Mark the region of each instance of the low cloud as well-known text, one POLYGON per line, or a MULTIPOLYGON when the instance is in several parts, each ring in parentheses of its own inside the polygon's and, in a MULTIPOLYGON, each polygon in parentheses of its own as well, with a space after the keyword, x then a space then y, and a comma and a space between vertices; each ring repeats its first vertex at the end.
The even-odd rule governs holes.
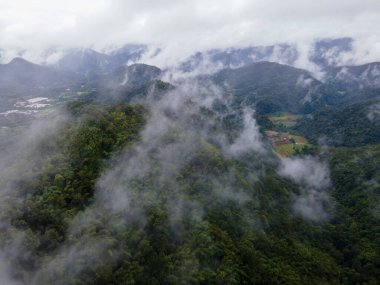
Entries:
POLYGON ((23 283, 16 282, 14 264, 20 261, 27 262, 30 255, 31 254, 27 246, 28 242, 25 237, 27 233, 20 229, 12 226, 12 218, 20 213, 21 209, 25 206, 24 202, 28 195, 31 195, 33 189, 29 189, 25 190, 22 186, 26 181, 30 181, 40 173, 44 156, 48 154, 47 150, 54 140, 54 138, 66 125, 70 118, 66 113, 57 112, 47 118, 38 119, 31 123, 27 128, 20 131, 10 132, 10 137, 6 145, 1 145, 0 178, 0 228, 1 232, 0 245, 0 284, 18 285, 23 283))
POLYGON ((279 174, 294 181, 295 182, 300 185, 300 194, 295 197, 294 208, 295 212, 307 219, 314 221, 323 221, 328 218, 328 214, 326 210, 329 206, 330 200, 328 193, 331 183, 329 175, 328 165, 320 161, 315 158, 307 156, 309 157, 297 158, 282 158, 280 162, 279 174))
POLYGON ((0 4, 0 36, 2 40, 0 49, 4 49, 3 62, 19 54, 36 61, 41 60, 41 50, 55 48, 73 48, 92 47, 99 50, 108 50, 126 43, 142 43, 162 48, 161 56, 151 62, 161 66, 167 66, 198 51, 219 48, 267 45, 279 43, 306 44, 317 38, 332 38, 351 36, 356 40, 355 51, 356 59, 378 59, 380 55, 380 40, 377 29, 379 25, 380 3, 376 0, 364 0, 359 3, 355 0, 317 1, 292 0, 284 2, 273 0, 263 2, 256 0, 223 1, 209 0, 205 1, 197 0, 173 1, 169 0, 151 1, 131 1, 117 0, 113 2, 101 0, 92 1, 88 0, 80 1, 69 0, 64 2, 41 0, 36 1, 16 0, 11 2, 2 0, 0 4))
POLYGON ((380 121, 380 103, 376 103, 378 104, 371 105, 368 112, 367 117, 371 122, 380 121))
POLYGON ((262 136, 260 132, 256 121, 254 117, 254 111, 250 109, 245 109, 243 112, 243 119, 244 125, 243 129, 239 135, 231 145, 229 145, 227 151, 232 154, 237 156, 251 152, 264 153, 265 149, 262 142, 262 136))
MULTIPOLYGON (((204 201, 196 196, 187 195, 186 185, 179 182, 182 176, 181 171, 195 160, 206 160, 206 169, 209 158, 201 158, 211 156, 215 159, 223 159, 224 155, 228 156, 262 152, 263 148, 259 131, 251 110, 244 110, 242 119, 244 123, 242 130, 232 144, 228 145, 226 138, 221 137, 219 142, 210 142, 216 138, 214 127, 218 120, 212 116, 202 117, 202 109, 212 107, 214 101, 223 97, 216 86, 198 83, 191 81, 180 85, 160 98, 154 98, 148 95, 149 100, 138 101, 147 107, 149 111, 147 122, 141 133, 141 139, 135 146, 127 148, 110 162, 110 167, 106 169, 97 182, 94 203, 72 220, 68 233, 70 237, 57 251, 55 255, 44 258, 40 269, 35 273, 33 284, 39 284, 53 280, 59 284, 64 284, 64 280, 79 274, 85 270, 96 270, 97 266, 104 263, 111 264, 121 258, 117 253, 117 244, 114 239, 108 237, 107 233, 127 228, 131 226, 143 228, 148 218, 146 214, 148 210, 163 206, 168 214, 168 220, 172 233, 180 240, 185 230, 184 218, 189 223, 196 223, 204 219, 204 201), (100 234, 94 240, 93 229, 99 227, 104 236, 100 234), (220 149, 212 143, 223 144, 225 148, 220 149)), ((252 192, 239 188, 236 179, 241 173, 237 174, 232 165, 229 172, 220 174, 215 173, 207 174, 206 170, 187 170, 193 172, 200 171, 198 179, 203 179, 214 200, 223 203, 230 200, 242 206, 252 200, 252 192)), ((247 216, 247 223, 253 226, 259 223, 252 213, 247 216)), ((246 178, 253 184, 258 179, 253 175, 246 178)))

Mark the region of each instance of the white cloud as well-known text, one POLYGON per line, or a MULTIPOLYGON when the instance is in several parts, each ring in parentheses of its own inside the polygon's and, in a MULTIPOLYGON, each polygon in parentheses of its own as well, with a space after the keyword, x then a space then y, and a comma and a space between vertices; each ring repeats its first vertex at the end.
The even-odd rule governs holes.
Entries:
POLYGON ((363 42, 364 46, 359 46, 358 55, 379 59, 380 51, 380 36, 377 28, 380 23, 380 2, 376 0, 337 0, 333 1, 293 0, 284 1, 276 0, 261 1, 257 0, 184 0, 180 1, 168 0, 142 0, 138 1, 126 0, 82 0, 78 1, 72 0, 59 1, 53 0, 0 0, 0 48, 13 52, 25 49, 30 51, 29 57, 32 58, 37 50, 51 46, 68 47, 94 47, 100 49, 129 42, 155 44, 165 47, 172 58, 178 58, 197 50, 220 47, 270 44, 282 42, 308 42, 315 38, 330 37, 351 36, 363 42), (369 54, 364 51, 364 47, 368 50, 373 50, 369 54))
POLYGON ((380 118, 380 103, 377 103, 370 106, 369 111, 367 115, 367 118, 372 122, 374 122, 380 118))
POLYGON ((324 163, 319 161, 315 158, 306 156, 302 158, 282 158, 280 162, 279 174, 294 181, 302 186, 301 189, 300 195, 296 196, 293 207, 296 213, 297 213, 309 220, 318 221, 323 221, 328 218, 328 214, 326 210, 330 205, 330 199, 328 191, 331 184, 328 166, 324 163))
POLYGON ((244 154, 248 152, 253 151, 260 153, 264 153, 265 149, 262 143, 262 138, 256 121, 254 118, 254 114, 253 110, 245 109, 243 114, 244 118, 244 128, 238 137, 232 145, 230 145, 227 151, 234 155, 238 156, 244 154))

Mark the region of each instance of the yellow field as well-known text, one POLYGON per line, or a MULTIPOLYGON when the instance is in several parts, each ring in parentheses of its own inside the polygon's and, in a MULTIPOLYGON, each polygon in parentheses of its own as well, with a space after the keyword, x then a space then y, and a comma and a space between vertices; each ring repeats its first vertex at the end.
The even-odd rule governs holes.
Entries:
POLYGON ((270 116, 269 119, 276 125, 283 125, 286 127, 291 127, 295 125, 298 118, 302 116, 300 115, 288 114, 284 114, 280 116, 270 116))
POLYGON ((308 144, 308 140, 307 142, 306 138, 300 136, 292 135, 290 136, 295 140, 297 144, 308 144))
POLYGON ((277 153, 281 156, 289 156, 294 154, 297 148, 301 150, 306 144, 285 144, 283 145, 275 146, 274 148, 276 153, 277 153))
POLYGON ((289 156, 294 154, 297 149, 301 150, 303 147, 309 144, 306 138, 305 138, 301 136, 293 135, 289 133, 285 133, 277 132, 277 135, 274 135, 269 138, 271 141, 274 149, 276 153, 277 153, 281 156, 289 156), (284 138, 286 138, 288 142, 289 143, 282 144, 281 145, 281 141, 283 143, 284 138))

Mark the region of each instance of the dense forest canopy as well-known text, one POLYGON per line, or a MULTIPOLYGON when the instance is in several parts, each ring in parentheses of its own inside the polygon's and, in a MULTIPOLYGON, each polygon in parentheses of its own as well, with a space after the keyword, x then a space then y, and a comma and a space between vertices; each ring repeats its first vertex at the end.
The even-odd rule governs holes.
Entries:
POLYGON ((142 63, 124 64, 138 60, 149 49, 142 45, 129 45, 109 53, 81 50, 68 50, 55 65, 38 65, 17 57, 0 68, 0 284, 14 285, 75 284, 363 284, 380 284, 380 103, 378 63, 344 66, 333 64, 326 55, 332 54, 336 57, 352 50, 352 39, 316 40, 308 60, 323 71, 323 75, 294 66, 299 52, 292 45, 220 49, 196 53, 172 68, 164 69, 142 63), (275 60, 280 53, 282 60, 275 60))

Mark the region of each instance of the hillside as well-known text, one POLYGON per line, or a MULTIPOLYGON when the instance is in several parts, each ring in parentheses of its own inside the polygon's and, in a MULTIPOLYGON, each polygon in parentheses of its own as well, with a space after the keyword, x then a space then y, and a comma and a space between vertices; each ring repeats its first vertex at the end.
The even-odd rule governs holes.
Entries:
POLYGON ((0 285, 380 285, 380 31, 380 0, 302 1, 223 0, 107 1, 0 0, 0 285))
POLYGON ((100 52, 92 49, 72 49, 63 52, 63 56, 54 64, 52 66, 58 69, 74 72, 90 79, 93 77, 106 74, 123 65, 125 65, 130 61, 135 61, 139 59, 147 48, 143 45, 126 45, 107 53, 100 52))
POLYGON ((212 77, 213 81, 217 84, 225 87, 226 91, 233 94, 234 98, 234 104, 242 105, 240 104, 250 105, 255 104, 259 111, 266 113, 285 111, 296 113, 309 111, 310 106, 320 104, 319 98, 322 96, 316 91, 319 90, 320 82, 313 78, 309 72, 288 66, 270 62, 259 62, 247 66, 235 69, 224 69, 212 77))
POLYGON ((141 284, 177 284, 184 281, 199 284, 227 283, 232 284, 332 284, 375 281, 380 273, 376 266, 380 258, 376 251, 377 243, 368 239, 379 231, 369 209, 376 209, 376 203, 367 201, 366 195, 377 195, 371 187, 379 178, 377 166, 378 147, 362 149, 334 149, 330 157, 334 210, 321 195, 322 208, 316 205, 311 220, 304 218, 311 212, 295 211, 294 197, 306 198, 305 187, 328 184, 328 178, 309 171, 315 181, 292 179, 287 164, 301 163, 307 174, 311 166, 323 172, 323 165, 309 157, 279 161, 267 154, 263 156, 254 151, 242 156, 230 156, 215 140, 215 135, 225 132, 219 123, 218 114, 195 106, 190 108, 194 114, 172 113, 168 110, 156 114, 138 106, 116 105, 112 106, 85 102, 72 102, 67 107, 68 117, 58 133, 53 132, 47 140, 44 134, 31 152, 38 157, 25 164, 22 155, 10 164, 15 174, 29 169, 23 176, 2 176, 2 185, 12 182, 17 188, 17 193, 29 192, 19 211, 10 210, 12 226, 1 234, 6 241, 18 232, 34 242, 23 245, 27 256, 17 255, 13 262, 13 276, 22 276, 36 284, 118 284, 129 282, 141 284), (154 132, 164 121, 164 117, 170 127, 160 132, 154 132), (178 114, 193 117, 193 121, 179 120, 178 114), (98 256, 97 261, 83 263, 91 256, 98 256), (197 133, 204 128, 211 130, 208 134, 197 133), (333 216, 327 220, 321 210, 333 216), (362 181, 356 179, 347 181, 347 177, 360 177, 362 181), (79 269, 76 273, 71 272, 72 265, 79 269), (369 164, 366 152, 373 155, 369 164), (193 144, 183 147, 189 139, 193 144), (209 129, 210 120, 216 124, 209 129), (163 119, 157 121, 157 115, 163 119))
POLYGON ((72 73, 60 70, 56 70, 50 67, 37 65, 20 58, 16 58, 7 64, 0 64, 0 110, 3 111, 12 107, 18 100, 29 99, 35 97, 58 97, 57 95, 67 89, 78 89, 83 83, 83 78, 72 73))
MULTIPOLYGON (((23 210, 13 214, 13 231, 24 231, 27 239, 37 241, 23 248, 29 253, 26 259, 15 264, 14 275, 29 276, 31 265, 36 266, 41 262, 45 264, 34 278, 40 284, 50 284, 53 280, 57 284, 78 283, 82 284, 135 282, 140 283, 162 283, 175 284, 184 280, 200 283, 226 282, 231 284, 276 282, 316 284, 320 282, 335 283, 338 279, 339 267, 338 262, 323 249, 331 245, 327 242, 321 243, 322 237, 314 241, 304 242, 303 234, 320 236, 320 226, 306 223, 291 213, 291 193, 298 193, 296 185, 278 176, 270 163, 262 164, 261 158, 253 156, 246 161, 227 158, 219 147, 195 137, 196 144, 187 153, 188 159, 170 176, 163 175, 169 165, 157 159, 169 159, 163 156, 166 148, 171 149, 181 140, 181 136, 172 139, 162 146, 161 155, 148 154, 152 169, 142 176, 132 176, 132 181, 122 179, 120 187, 130 185, 131 210, 125 213, 130 221, 113 228, 113 224, 123 212, 115 203, 113 210, 92 202, 102 197, 95 182, 106 167, 110 167, 119 161, 105 163, 105 158, 127 146, 127 159, 133 159, 138 163, 140 154, 134 153, 133 147, 139 140, 137 134, 142 126, 141 109, 126 106, 102 107, 73 102, 68 109, 75 116, 58 136, 54 136, 38 145, 35 151, 42 154, 36 165, 27 165, 41 170, 31 176, 25 175, 19 179, 21 193, 33 187, 33 191, 23 203, 23 210), (69 270, 67 262, 57 268, 54 263, 65 257, 65 251, 54 258, 55 252, 62 244, 78 249, 75 260, 70 261, 70 268, 74 263, 79 269, 87 254, 86 249, 89 244, 103 256, 87 270, 75 276, 69 270), (76 219, 89 214, 87 223, 68 236, 66 232, 75 225, 76 219), (228 183, 237 197, 227 196, 220 183, 228 183), (183 212, 172 212, 169 207, 175 207, 178 198, 182 202, 183 212), (251 176, 251 170, 261 168, 261 174, 251 176), (105 243, 102 250, 96 240, 100 236, 105 243), (139 216, 144 216, 145 222, 140 224, 139 216), (157 162, 164 169, 155 169, 157 162), (97 207, 96 211, 91 214, 91 207, 97 207), (303 266, 298 265, 301 258, 304 262, 303 266), (184 263, 190 265, 186 269, 182 267, 184 263)), ((109 188, 107 195, 123 195, 109 188)), ((141 171, 133 164, 126 171, 141 171)), ((15 169, 22 171, 23 166, 16 163, 15 169)), ((10 231, 2 234, 13 236, 10 231)), ((141 141, 141 148, 146 143, 152 143, 141 141)))
MULTIPOLYGON (((379 180, 379 102, 360 97, 361 103, 344 102, 334 87, 316 80, 307 71, 275 63, 262 62, 235 69, 225 69, 212 76, 201 76, 176 84, 161 81, 162 72, 159 68, 143 64, 123 65, 94 82, 90 81, 74 96, 68 90, 65 101, 45 101, 51 99, 37 98, 22 103, 19 108, 28 108, 26 104, 49 104, 49 112, 38 111, 21 122, 15 120, 0 130, 0 150, 2 171, 0 175, 1 223, 0 246, 8 249, 0 252, 0 263, 5 269, 7 279, 22 284, 330 284, 375 284, 380 278, 379 264, 377 191, 379 180), (325 145, 335 146, 327 150, 317 148, 322 138, 325 145)), ((52 69, 22 61, 18 76, 26 76, 31 69, 38 74, 52 69)), ((0 123, 10 119, 9 114, 3 114, 0 123)))
POLYGON ((298 122, 295 128, 315 143, 317 143, 318 139, 323 139, 325 143, 336 146, 360 146, 380 143, 380 124, 378 106, 380 101, 368 101, 370 102, 359 103, 340 108, 330 108, 318 110, 310 115, 305 117, 298 122))

